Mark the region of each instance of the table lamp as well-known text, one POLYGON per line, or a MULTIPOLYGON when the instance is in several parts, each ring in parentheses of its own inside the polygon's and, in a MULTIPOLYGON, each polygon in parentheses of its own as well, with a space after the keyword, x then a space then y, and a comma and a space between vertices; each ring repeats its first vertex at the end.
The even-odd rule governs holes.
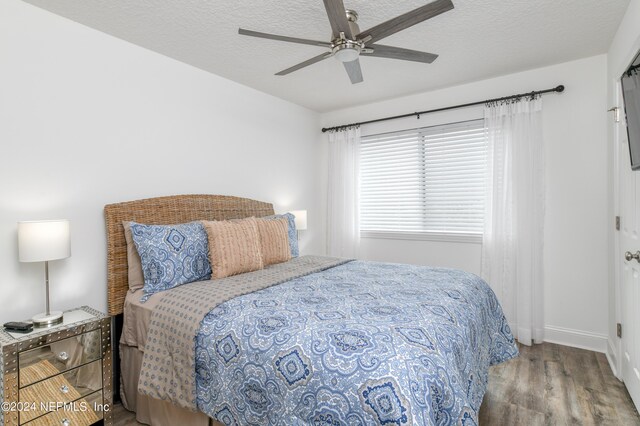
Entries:
MULTIPOLYGON (((307 229, 307 210, 297 210, 289 212, 294 215, 295 219, 295 224, 297 232, 298 231, 307 229)), ((299 236, 298 234, 298 238, 299 240, 299 236)))
POLYGON ((48 261, 67 258, 71 256, 70 243, 70 231, 69 220, 48 220, 46 221, 24 221, 18 222, 18 234, 19 262, 45 262, 46 307, 46 311, 37 315, 32 318, 35 327, 47 327, 61 323, 63 319, 63 313, 59 311, 50 311, 49 292, 49 274, 48 261))

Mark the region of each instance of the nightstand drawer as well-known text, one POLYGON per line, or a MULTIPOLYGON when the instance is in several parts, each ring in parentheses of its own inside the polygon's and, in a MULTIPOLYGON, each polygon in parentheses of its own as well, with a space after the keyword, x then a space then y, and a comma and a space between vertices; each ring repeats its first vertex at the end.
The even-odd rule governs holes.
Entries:
POLYGON ((90 395, 85 398, 76 401, 66 409, 55 411, 38 418, 26 425, 30 426, 88 426, 93 424, 102 419, 104 414, 100 405, 102 402, 102 392, 100 391, 90 395))
POLYGON ((101 330, 97 329, 89 332, 35 348, 18 354, 18 359, 20 375, 20 381, 19 385, 21 388, 69 370, 86 363, 102 358, 101 330))
MULTIPOLYGON (((19 390, 19 402, 31 409, 20 412, 20 423, 24 424, 51 411, 63 409, 58 403, 70 403, 102 389, 102 370, 101 361, 95 361, 91 363, 24 388, 19 390)), ((45 359, 42 363, 48 363, 45 359)))

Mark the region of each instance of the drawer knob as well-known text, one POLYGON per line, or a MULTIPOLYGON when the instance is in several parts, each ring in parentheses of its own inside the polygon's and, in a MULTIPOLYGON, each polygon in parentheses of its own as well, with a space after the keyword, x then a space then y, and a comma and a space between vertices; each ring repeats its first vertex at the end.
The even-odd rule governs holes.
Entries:
POLYGON ((67 394, 69 391, 69 387, 66 385, 62 385, 60 389, 63 394, 67 394))
POLYGON ((64 426, 69 426, 71 425, 71 421, 65 418, 64 417, 61 421, 61 425, 64 426))
POLYGON ((63 351, 58 354, 58 358, 62 361, 67 361, 69 358, 69 356, 67 352, 63 351))

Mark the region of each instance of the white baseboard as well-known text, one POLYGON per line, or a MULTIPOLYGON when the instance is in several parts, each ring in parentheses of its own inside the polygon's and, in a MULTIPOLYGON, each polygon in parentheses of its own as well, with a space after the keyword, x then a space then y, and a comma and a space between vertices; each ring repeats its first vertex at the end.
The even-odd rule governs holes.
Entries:
POLYGON ((589 350, 602 353, 608 353, 608 339, 606 335, 599 334, 553 326, 545 326, 545 336, 544 340, 547 342, 589 350))

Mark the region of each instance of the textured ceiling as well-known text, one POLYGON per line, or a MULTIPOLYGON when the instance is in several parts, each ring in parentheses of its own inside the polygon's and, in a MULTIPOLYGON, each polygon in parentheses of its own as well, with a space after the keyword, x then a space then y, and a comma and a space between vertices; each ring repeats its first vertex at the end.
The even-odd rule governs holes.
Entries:
MULTIPOLYGON (((435 53, 441 55, 432 65, 367 57, 361 59, 365 82, 351 86, 342 64, 331 58, 285 77, 277 77, 274 73, 323 52, 323 48, 245 37, 237 34, 238 27, 290 36, 330 41, 330 28, 322 1, 244 0, 236 1, 198 0, 25 0, 30 3, 83 24, 178 60, 317 111, 326 111, 487 78, 594 55, 606 52, 630 0, 453 0, 456 9, 384 39, 381 43, 435 53)), ((345 6, 359 12, 359 26, 363 30, 425 4, 428 0, 344 0, 345 6)))

